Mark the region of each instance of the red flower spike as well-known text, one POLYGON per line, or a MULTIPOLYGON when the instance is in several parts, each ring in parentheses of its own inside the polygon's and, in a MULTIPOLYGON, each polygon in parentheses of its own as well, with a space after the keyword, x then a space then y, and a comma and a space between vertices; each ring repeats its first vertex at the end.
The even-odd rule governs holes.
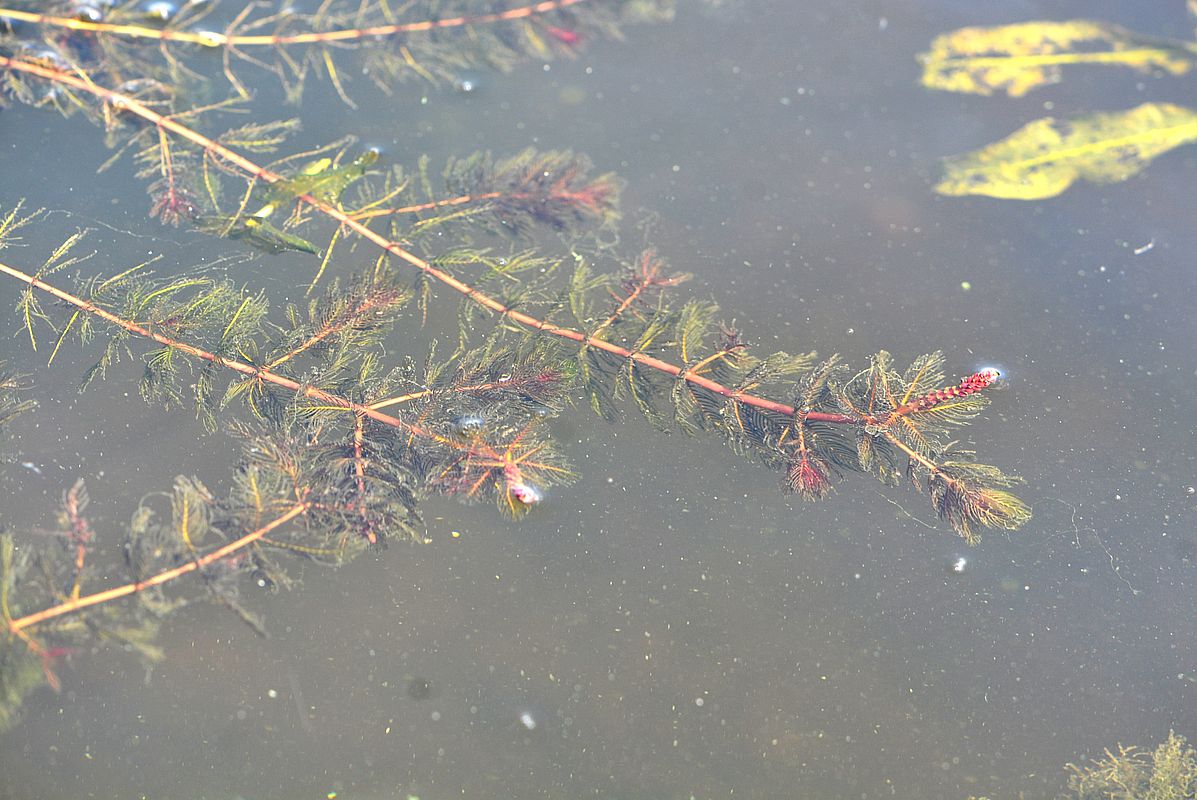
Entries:
POLYGON ((950 399, 965 397, 991 387, 1000 377, 1000 373, 997 369, 987 368, 962 379, 957 386, 932 391, 909 404, 910 408, 919 411, 924 411, 950 399))

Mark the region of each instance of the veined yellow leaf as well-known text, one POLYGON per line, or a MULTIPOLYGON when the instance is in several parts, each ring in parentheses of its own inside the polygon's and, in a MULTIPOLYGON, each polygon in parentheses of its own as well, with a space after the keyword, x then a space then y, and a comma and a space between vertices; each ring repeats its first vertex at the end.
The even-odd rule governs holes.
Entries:
POLYGON ((1079 178, 1098 183, 1111 183, 1124 180, 1142 170, 1155 157, 1176 147, 1197 140, 1197 112, 1180 106, 1163 103, 1148 103, 1128 111, 1095 114, 1070 120, 1044 118, 1033 121, 1004 139, 973 152, 945 159, 943 180, 934 188, 943 195, 978 194, 1001 198, 1031 200, 1051 197, 1061 193, 1079 178))
POLYGON ((924 66, 922 84, 929 88, 986 95, 1001 91, 1017 98, 1042 85, 1059 82, 1061 66, 1072 64, 1115 64, 1146 72, 1157 69, 1176 75, 1185 73, 1197 63, 1197 52, 1187 43, 1141 35, 1116 25, 1084 20, 1058 22, 1038 21, 992 27, 968 27, 941 35, 932 42, 930 51, 919 56, 924 66))

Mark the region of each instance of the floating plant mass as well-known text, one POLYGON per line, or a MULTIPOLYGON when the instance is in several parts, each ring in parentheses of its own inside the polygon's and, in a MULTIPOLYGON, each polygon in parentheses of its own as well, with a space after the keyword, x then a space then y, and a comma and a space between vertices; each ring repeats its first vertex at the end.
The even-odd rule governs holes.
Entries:
MULTIPOLYGON (((617 225, 620 181, 577 153, 526 151, 504 158, 469 153, 434 170, 426 158, 408 170, 347 139, 295 153, 295 123, 257 120, 227 128, 230 110, 251 110, 251 89, 264 75, 278 80, 297 104, 307 79, 319 74, 351 105, 345 75, 366 73, 385 90, 404 77, 450 84, 454 71, 568 54, 597 36, 617 34, 625 23, 669 17, 665 0, 551 0, 495 11, 489 0, 392 4, 345 0, 305 13, 263 5, 26 3, 0 9, 0 64, 3 100, 84 116, 101 127, 116 152, 148 184, 150 216, 258 251, 306 253, 311 270, 292 277, 307 299, 274 309, 265 295, 208 273, 157 275, 146 265, 63 276, 79 263, 77 233, 38 264, 9 249, 0 277, 20 286, 17 321, 29 343, 53 356, 73 345, 95 356, 84 385, 106 376, 131 352, 141 360, 141 396, 173 407, 190 400, 205 425, 244 443, 228 496, 217 497, 195 478, 176 478, 167 503, 144 500, 121 538, 91 528, 83 480, 65 493, 56 536, 39 548, 19 529, 0 534, 0 610, 7 633, 0 645, 0 725, 12 719, 23 697, 39 684, 56 685, 55 660, 67 649, 103 637, 157 657, 152 636, 161 617, 199 595, 215 598, 258 630, 262 625, 238 594, 241 580, 263 587, 287 586, 287 559, 339 563, 390 538, 423 538, 419 501, 432 493, 492 502, 513 518, 536 511, 549 487, 575 477, 545 424, 579 396, 609 421, 635 407, 658 427, 713 434, 780 476, 782 487, 809 499, 824 497, 846 473, 868 473, 887 483, 909 482, 929 497, 937 514, 971 543, 981 527, 1019 528, 1031 514, 1008 489, 1017 480, 955 448, 958 430, 986 407, 995 369, 949 382, 941 353, 923 355, 901 370, 884 350, 854 371, 835 356, 759 352, 707 300, 675 298, 686 278, 651 250, 620 259, 599 234, 617 225), (399 358, 383 344, 398 319, 444 313, 433 300, 437 292, 460 296, 460 343, 447 355, 426 341, 399 358), (340 266, 350 247, 374 256, 367 270, 352 277, 340 266), (568 244, 531 249, 545 230, 568 244), (123 574, 127 582, 97 589, 98 576, 123 574), (176 588, 192 572, 202 592, 176 588), (499 236, 517 242, 499 254, 499 236)), ((12 425, 28 407, 36 376, 0 379, 0 424, 12 425)), ((7 196, 0 219, 0 249, 45 217, 7 196)))

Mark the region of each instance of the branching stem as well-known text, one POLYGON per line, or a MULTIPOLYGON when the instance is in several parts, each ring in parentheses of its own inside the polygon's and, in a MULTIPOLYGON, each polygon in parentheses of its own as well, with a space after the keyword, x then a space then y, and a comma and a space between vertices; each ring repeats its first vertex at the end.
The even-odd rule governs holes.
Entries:
MULTIPOLYGON (((437 390, 425 389, 419 391, 408 393, 372 403, 369 407, 373 409, 379 409, 408 402, 430 396, 437 390)), ((481 384, 451 387, 450 391, 462 394, 466 393, 500 389, 506 387, 506 383, 496 381, 481 384)))
POLYGON ((903 452, 911 461, 920 465, 932 474, 941 476, 953 483, 958 483, 954 480, 943 475, 943 471, 935 462, 919 453, 886 428, 882 428, 881 433, 893 446, 903 452))
POLYGON ((440 208, 484 202, 505 197, 522 200, 532 197, 527 193, 506 194, 498 191, 483 193, 462 195, 457 197, 393 208, 368 209, 349 213, 352 218, 360 220, 383 216, 393 216, 416 213, 440 208))
POLYGON ((316 346, 325 340, 372 313, 383 309, 397 299, 397 294, 389 293, 382 296, 366 298, 361 304, 347 312, 343 318, 328 321, 302 343, 286 353, 273 359, 264 366, 264 370, 272 370, 289 360, 316 346))
POLYGON ((9 631, 24 638, 22 632, 24 628, 92 606, 136 593, 148 588, 165 583, 226 557, 260 539, 267 534, 308 511, 310 507, 308 503, 302 502, 294 505, 285 513, 257 529, 205 555, 166 571, 157 574, 145 580, 127 584, 85 596, 75 598, 57 605, 8 622, 9 631))
POLYGON ((170 42, 197 44, 208 47, 280 46, 359 41, 369 39, 526 19, 583 3, 588 0, 544 0, 536 3, 493 13, 363 27, 285 35, 257 35, 155 28, 140 25, 97 22, 82 19, 0 8, 0 17, 40 25, 93 33, 170 42))
MULTIPOLYGON (((750 394, 743 393, 677 365, 538 318, 510 307, 433 265, 352 217, 350 213, 309 195, 301 195, 297 198, 376 245, 486 309, 533 330, 579 343, 683 380, 707 391, 783 416, 793 416, 796 408, 787 404, 750 394)), ((78 77, 33 63, 0 56, 0 68, 14 69, 87 92, 119 107, 196 144, 211 155, 239 168, 252 177, 271 184, 284 180, 283 176, 260 166, 243 156, 201 134, 172 117, 159 114, 134 98, 97 85, 84 77, 78 77)), ((847 415, 811 411, 806 416, 807 421, 859 425, 861 420, 847 415)), ((367 408, 367 417, 378 413, 367 408)))
POLYGON ((461 443, 350 400, 246 363, 223 357, 152 331, 132 321, 124 319, 84 299, 71 294, 13 267, 0 263, 0 271, 54 297, 141 337, 151 340, 191 356, 323 402, 329 407, 343 409, 436 442, 457 449, 464 447, 461 443))

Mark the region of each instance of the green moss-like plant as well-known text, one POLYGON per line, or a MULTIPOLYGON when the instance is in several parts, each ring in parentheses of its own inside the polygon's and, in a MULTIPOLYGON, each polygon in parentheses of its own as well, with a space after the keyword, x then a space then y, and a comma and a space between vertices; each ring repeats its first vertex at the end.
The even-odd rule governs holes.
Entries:
POLYGON ((1197 796, 1197 751, 1188 745, 1184 737, 1170 731, 1167 740, 1150 753, 1134 747, 1119 746, 1117 755, 1107 750, 1105 759, 1096 760, 1086 766, 1068 765, 1069 777, 1067 797, 1079 800, 1180 800, 1197 796))

